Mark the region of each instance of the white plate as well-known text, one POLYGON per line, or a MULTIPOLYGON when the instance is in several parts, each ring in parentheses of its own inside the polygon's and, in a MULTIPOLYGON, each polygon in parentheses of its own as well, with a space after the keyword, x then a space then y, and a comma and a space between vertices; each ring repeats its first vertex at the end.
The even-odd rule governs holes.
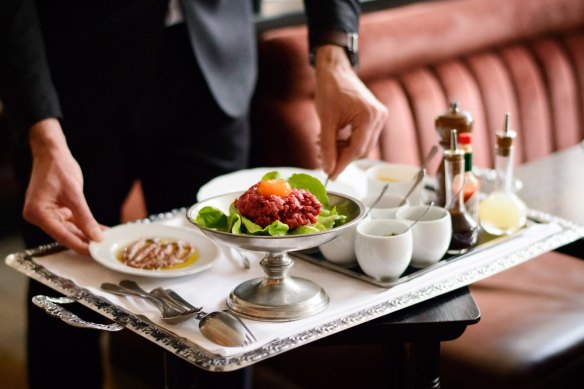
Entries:
MULTIPOLYGON (((202 186, 197 194, 197 200, 202 201, 216 196, 238 191, 246 191, 250 187, 260 181, 263 175, 272 171, 278 171, 284 179, 295 173, 304 173, 309 174, 319 179, 324 182, 326 178, 326 174, 322 171, 290 167, 259 167, 257 168, 242 170, 216 177, 202 186)), ((328 190, 354 197, 360 197, 361 194, 357 191, 350 181, 344 180, 340 178, 329 182, 327 186, 328 190)))
POLYGON ((169 226, 158 224, 124 224, 104 230, 104 240, 100 242, 90 242, 89 250, 93 258, 102 265, 113 270, 128 274, 152 277, 176 277, 188 275, 203 271, 212 266, 219 256, 219 250, 215 242, 204 236, 186 228, 169 226), (174 269, 152 270, 133 268, 122 263, 115 257, 120 248, 142 237, 158 237, 182 240, 193 245, 199 253, 197 260, 188 266, 174 269))

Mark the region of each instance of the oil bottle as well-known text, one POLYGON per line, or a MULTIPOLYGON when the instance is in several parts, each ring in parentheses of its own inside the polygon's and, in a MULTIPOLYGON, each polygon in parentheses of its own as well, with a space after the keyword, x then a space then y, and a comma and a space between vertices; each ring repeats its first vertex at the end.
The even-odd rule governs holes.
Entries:
POLYGON ((495 235, 502 235, 511 234, 515 232, 525 225, 527 217, 527 208, 525 204, 514 192, 512 187, 513 183, 513 156, 514 152, 513 142, 516 136, 515 132, 509 129, 509 113, 506 113, 505 120, 504 130, 496 134, 496 139, 495 156, 496 180, 494 189, 479 205, 479 216, 481 227, 490 234, 495 235))

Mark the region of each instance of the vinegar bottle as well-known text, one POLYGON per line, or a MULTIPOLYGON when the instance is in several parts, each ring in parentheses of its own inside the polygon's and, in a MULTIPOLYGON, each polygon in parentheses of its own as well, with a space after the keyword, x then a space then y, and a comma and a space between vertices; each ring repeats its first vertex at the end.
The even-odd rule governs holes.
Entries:
POLYGON ((513 141, 516 136, 515 132, 509 129, 509 114, 507 113, 505 119, 505 126, 504 131, 496 134, 496 157, 495 164, 497 176, 495 186, 493 192, 479 204, 479 215, 480 223, 483 229, 490 234, 495 235, 501 235, 512 234, 525 225, 527 216, 527 208, 525 204, 514 192, 512 188, 513 178, 513 141))
POLYGON ((472 135, 471 133, 460 133, 458 136, 458 142, 464 153, 464 169, 465 181, 463 193, 464 201, 465 206, 470 216, 478 223, 479 221, 479 211, 480 181, 474 174, 472 170, 473 166, 472 135))
POLYGON ((452 224, 452 237, 447 253, 452 254, 460 254, 464 253, 476 245, 478 240, 479 228, 479 224, 469 215, 464 204, 463 187, 465 183, 464 160, 464 151, 458 148, 457 135, 457 130, 451 130, 451 148, 444 151, 444 166, 446 190, 446 208, 450 213, 452 224))

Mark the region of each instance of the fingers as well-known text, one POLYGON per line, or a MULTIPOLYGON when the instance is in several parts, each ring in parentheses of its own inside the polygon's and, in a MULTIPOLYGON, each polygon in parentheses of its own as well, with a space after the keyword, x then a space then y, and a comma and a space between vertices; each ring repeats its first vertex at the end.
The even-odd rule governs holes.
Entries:
POLYGON ((81 231, 86 238, 90 240, 99 242, 103 240, 102 227, 95 219, 92 214, 86 201, 84 196, 76 196, 71 200, 69 205, 74 216, 73 219, 75 224, 81 231))
POLYGON ((103 240, 102 231, 103 227, 95 221, 84 199, 83 199, 74 210, 69 207, 57 207, 51 204, 37 203, 31 203, 26 206, 23 212, 24 218, 29 222, 38 226, 53 238, 60 244, 84 255, 89 255, 88 244, 90 240, 99 241, 103 240))
POLYGON ((350 135, 349 139, 333 142, 335 146, 334 148, 335 154, 330 154, 326 157, 330 158, 325 165, 324 161, 325 155, 324 151, 325 145, 323 145, 323 168, 329 175, 331 179, 335 179, 353 160, 364 157, 369 151, 375 147, 381 131, 385 122, 385 115, 369 117, 355 117, 350 127, 350 135), (332 166, 328 171, 324 166, 332 166))
POLYGON ((88 244, 88 240, 85 235, 71 220, 73 214, 72 211, 66 208, 45 208, 33 209, 29 208, 25 210, 25 219, 31 223, 37 225, 53 238, 60 244, 73 250, 84 255, 89 255, 88 244))
POLYGON ((343 145, 338 145, 337 138, 338 135, 336 126, 334 122, 330 121, 326 116, 321 119, 320 147, 322 168, 332 178, 336 178, 330 175, 334 171, 336 163, 338 151, 337 147, 343 145))

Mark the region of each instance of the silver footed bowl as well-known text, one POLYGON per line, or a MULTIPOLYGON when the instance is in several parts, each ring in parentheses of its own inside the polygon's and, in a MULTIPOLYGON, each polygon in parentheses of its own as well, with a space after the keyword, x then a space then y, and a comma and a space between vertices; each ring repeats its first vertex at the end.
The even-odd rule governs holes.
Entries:
POLYGON ((348 219, 346 223, 330 230, 306 234, 278 236, 265 236, 238 234, 219 231, 198 225, 195 220, 199 210, 207 206, 212 206, 218 208, 228 215, 230 206, 236 198, 245 192, 234 192, 217 196, 196 203, 189 208, 186 215, 189 221, 206 235, 220 243, 233 247, 247 250, 273 253, 295 251, 316 247, 334 238, 343 230, 360 221, 365 214, 365 207, 360 201, 345 195, 333 192, 328 192, 330 206, 337 206, 348 219))
POLYGON ((228 214, 230 206, 237 197, 244 193, 240 191, 213 197, 194 204, 187 210, 186 218, 207 236, 222 244, 236 248, 267 253, 260 263, 267 276, 246 281, 235 288, 230 294, 227 300, 227 306, 236 313, 247 318, 268 321, 289 321, 311 316, 324 310, 328 304, 329 298, 325 291, 312 281, 303 278, 289 276, 288 273, 294 263, 287 252, 302 250, 317 247, 327 242, 363 219, 367 210, 362 202, 349 196, 334 192, 328 192, 330 206, 336 206, 340 213, 347 216, 347 222, 333 229, 307 234, 276 236, 264 236, 237 234, 219 231, 198 225, 195 220, 200 209, 207 206, 213 206, 228 214))

